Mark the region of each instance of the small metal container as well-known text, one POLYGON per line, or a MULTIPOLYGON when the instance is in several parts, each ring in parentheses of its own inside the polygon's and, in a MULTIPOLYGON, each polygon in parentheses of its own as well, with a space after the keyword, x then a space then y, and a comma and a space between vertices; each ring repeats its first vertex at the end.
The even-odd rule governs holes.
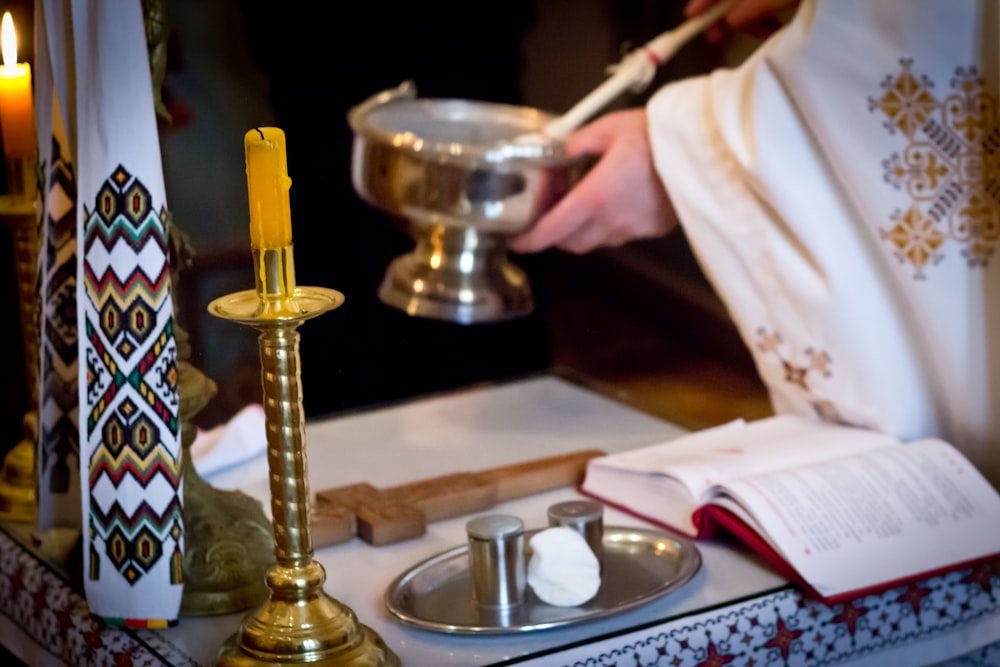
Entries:
POLYGON ((604 569, 603 548, 603 506, 598 502, 583 500, 574 500, 557 503, 548 508, 548 519, 550 527, 563 526, 572 528, 582 535, 594 553, 601 567, 602 574, 604 569))
POLYGON ((482 605, 500 607, 517 605, 525 601, 526 575, 524 541, 524 524, 520 518, 509 515, 488 515, 475 518, 466 523, 468 545, 470 576, 474 601, 482 605))

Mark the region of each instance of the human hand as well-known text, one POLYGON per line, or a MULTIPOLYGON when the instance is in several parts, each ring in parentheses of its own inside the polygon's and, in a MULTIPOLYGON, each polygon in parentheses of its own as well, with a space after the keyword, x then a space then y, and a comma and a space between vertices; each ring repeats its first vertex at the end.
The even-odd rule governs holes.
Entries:
POLYGON ((575 156, 587 154, 599 155, 600 159, 581 181, 529 229, 510 240, 510 248, 517 252, 528 253, 554 247, 576 254, 582 254, 601 246, 616 246, 632 240, 663 235, 677 226, 677 218, 666 192, 654 168, 648 134, 645 108, 608 113, 567 137, 566 147, 569 154, 575 156))
MULTIPOLYGON (((731 30, 741 30, 755 37, 765 38, 784 24, 783 12, 788 9, 797 6, 800 0, 737 0, 727 12, 723 19, 708 28, 704 33, 707 41, 714 44, 724 42, 731 30)), ((689 0, 684 9, 685 16, 689 18, 701 14, 720 0, 689 0)))

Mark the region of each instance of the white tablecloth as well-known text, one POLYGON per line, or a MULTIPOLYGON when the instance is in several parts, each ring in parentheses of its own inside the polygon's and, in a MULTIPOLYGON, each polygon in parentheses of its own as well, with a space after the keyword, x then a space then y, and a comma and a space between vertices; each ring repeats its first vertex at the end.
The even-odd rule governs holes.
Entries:
MULTIPOLYGON (((856 607, 827 607, 809 602, 758 559, 732 546, 708 542, 698 544, 704 566, 686 586, 635 610, 583 623, 512 635, 451 635, 402 625, 386 610, 382 596, 393 579, 422 560, 465 543, 465 517, 429 524, 426 535, 394 545, 373 547, 359 540, 317 550, 316 559, 327 569, 327 592, 353 609, 363 623, 373 628, 408 667, 503 665, 655 666, 780 664, 923 665, 943 661, 1000 641, 1000 609, 995 598, 1000 585, 995 577, 975 579, 967 571, 934 581, 931 590, 904 588, 864 599, 856 607)), ((316 421, 307 424, 308 469, 312 491, 365 480, 378 488, 450 472, 471 471, 584 449, 622 450, 677 437, 682 429, 557 377, 539 376, 316 421)), ((243 613, 221 617, 183 618, 177 627, 158 631, 94 630, 110 646, 137 646, 134 655, 149 651, 153 657, 132 664, 209 665, 223 640, 236 631, 243 613)), ((30 636, 44 635, 39 644, 47 656, 73 653, 72 633, 54 630, 36 615, 26 617, 17 599, 0 590, 5 619, 30 636)), ((270 513, 266 458, 262 456, 214 474, 210 480, 217 488, 238 488, 261 501, 270 513)), ((574 489, 566 488, 508 502, 489 510, 521 516, 528 528, 545 526, 545 509, 554 502, 580 497, 574 489)), ((607 509, 605 524, 650 527, 633 517, 607 509)), ((961 663, 988 665, 1000 652, 995 645, 982 661, 961 663)), ((16 557, 28 569, 32 557, 26 551, 16 557)), ((69 658, 67 664, 101 664, 69 658)), ((7 569, 0 567, 0 588, 7 569)))

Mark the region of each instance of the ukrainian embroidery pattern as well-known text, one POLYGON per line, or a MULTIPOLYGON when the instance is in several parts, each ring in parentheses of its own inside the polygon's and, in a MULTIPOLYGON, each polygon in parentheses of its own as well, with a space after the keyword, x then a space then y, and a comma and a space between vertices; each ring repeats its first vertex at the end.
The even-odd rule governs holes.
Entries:
POLYGON ((901 73, 883 80, 881 97, 869 99, 869 110, 882 112, 890 133, 901 133, 907 141, 905 150, 891 155, 883 164, 885 180, 897 189, 904 190, 911 200, 910 207, 892 213, 892 225, 880 230, 882 239, 889 245, 900 262, 912 265, 915 279, 926 279, 925 269, 943 261, 949 244, 961 246, 960 253, 969 267, 984 267, 993 253, 1000 233, 1000 166, 997 152, 1000 147, 1000 128, 996 96, 984 90, 984 82, 976 68, 957 68, 949 90, 940 100, 932 91, 933 83, 926 77, 912 73, 912 59, 901 59, 901 73))
POLYGON ((165 558, 169 558, 169 583, 178 585, 182 579, 182 545, 181 478, 178 441, 178 382, 167 254, 166 210, 156 211, 147 188, 120 165, 95 196, 93 210, 84 210, 83 253, 85 328, 86 397, 85 430, 87 441, 90 500, 85 516, 90 534, 89 580, 120 576, 132 586, 165 558))

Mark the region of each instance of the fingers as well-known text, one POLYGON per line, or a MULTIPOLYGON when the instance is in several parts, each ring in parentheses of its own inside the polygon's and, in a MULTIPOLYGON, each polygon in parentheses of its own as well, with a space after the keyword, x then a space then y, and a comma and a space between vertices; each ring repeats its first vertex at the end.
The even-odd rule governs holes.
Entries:
MULTIPOLYGON (((709 44, 714 45, 720 44, 726 40, 729 34, 729 30, 724 20, 718 20, 706 28, 703 34, 705 39, 709 44)), ((701 14, 721 0, 690 0, 683 9, 683 13, 686 18, 691 18, 701 14)))
POLYGON ((585 253, 599 246, 620 245, 630 240, 664 234, 676 225, 677 219, 663 185, 654 169, 648 135, 646 111, 641 108, 607 114, 574 133, 567 140, 567 150, 574 154, 593 154, 601 156, 594 167, 559 201, 528 230, 510 241, 510 247, 517 252, 536 252, 552 246, 574 253, 585 253))
MULTIPOLYGON (((607 177, 601 175, 608 169, 606 160, 601 160, 574 188, 572 192, 561 199, 528 231, 511 239, 509 245, 514 251, 524 253, 537 252, 548 247, 562 247, 585 227, 593 212, 601 206, 600 196, 604 188, 603 183, 607 177)), ((588 155, 604 155, 615 140, 616 133, 623 124, 619 114, 613 113, 601 117, 571 134, 566 141, 566 151, 570 156, 588 155)))
POLYGON ((617 247, 637 238, 621 229, 609 227, 596 218, 590 218, 577 228, 574 234, 567 237, 555 247, 563 251, 574 254, 582 255, 599 248, 617 247))
MULTIPOLYGON (((797 5, 800 0, 737 0, 727 12, 723 20, 716 22, 705 31, 705 39, 711 44, 719 44, 726 39, 731 29, 742 30, 758 38, 765 38, 784 24, 777 14, 782 10, 797 5)), ((689 0, 684 9, 684 15, 689 18, 701 14, 720 0, 689 0)))
POLYGON ((549 247, 560 247, 582 229, 587 224, 594 206, 588 185, 588 180, 594 180, 594 175, 600 167, 596 167, 580 181, 570 194, 561 199, 539 222, 526 232, 511 239, 509 245, 514 252, 527 253, 537 252, 549 247))
POLYGON ((726 23, 733 28, 749 28, 760 22, 771 24, 776 24, 775 13, 780 10, 798 3, 798 0, 741 0, 736 2, 726 15, 726 23))
POLYGON ((715 4, 719 0, 690 0, 685 6, 683 10, 684 16, 689 18, 701 14, 715 4))
POLYGON ((615 131, 618 126, 619 120, 617 114, 612 113, 598 118, 589 124, 571 134, 566 140, 565 145, 567 153, 571 156, 577 156, 586 154, 595 155, 600 155, 606 152, 614 139, 615 131))
POLYGON ((568 142, 571 151, 600 154, 601 158, 576 186, 558 202, 529 230, 511 240, 510 247, 517 252, 536 252, 552 246, 576 254, 588 252, 599 246, 620 245, 630 240, 664 234, 676 225, 676 215, 652 164, 644 110, 634 110, 609 114, 571 136, 568 142))

